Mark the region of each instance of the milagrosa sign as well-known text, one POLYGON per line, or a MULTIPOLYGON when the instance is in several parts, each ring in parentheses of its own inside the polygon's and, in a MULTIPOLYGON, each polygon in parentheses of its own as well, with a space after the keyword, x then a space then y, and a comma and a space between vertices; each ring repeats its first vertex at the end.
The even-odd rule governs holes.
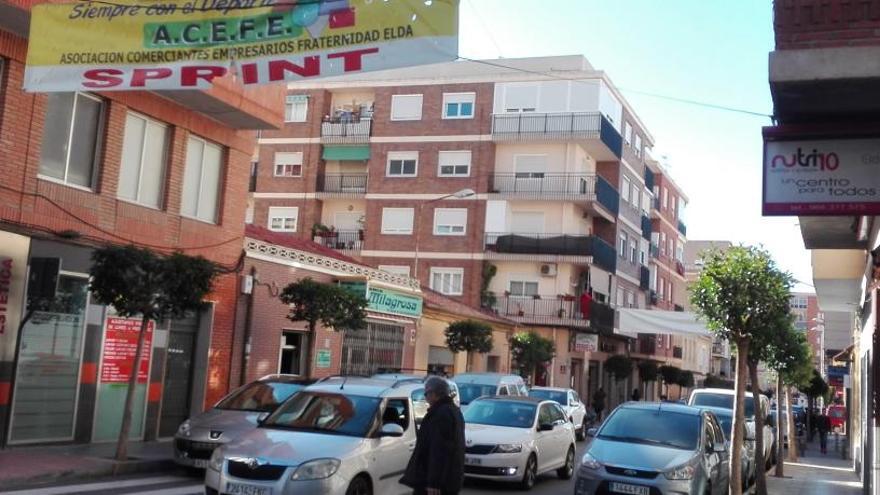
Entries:
POLYGON ((458 0, 127 0, 95 1, 62 4, 42 4, 33 7, 24 88, 29 91, 74 91, 207 89, 214 78, 234 73, 243 84, 259 84, 331 76, 448 61, 457 58, 458 0))
POLYGON ((830 215, 876 215, 880 213, 880 139, 795 140, 765 141, 763 179, 763 212, 764 216, 781 215, 813 216, 830 215))

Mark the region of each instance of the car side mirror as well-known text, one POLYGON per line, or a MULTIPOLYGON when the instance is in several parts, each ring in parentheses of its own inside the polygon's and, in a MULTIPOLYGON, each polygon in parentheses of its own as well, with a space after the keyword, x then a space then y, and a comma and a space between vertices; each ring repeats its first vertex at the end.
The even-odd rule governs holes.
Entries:
POLYGON ((554 425, 551 423, 543 423, 545 424, 540 424, 538 430, 541 431, 551 431, 554 429, 554 425))
POLYGON ((597 435, 598 429, 598 428, 593 427, 595 428, 589 428, 586 433, 586 435, 590 437, 594 437, 597 435))
POLYGON ((262 425, 269 416, 271 414, 268 412, 264 412, 260 413, 256 420, 258 425, 262 425))
POLYGON ((399 425, 395 423, 385 423, 382 427, 379 433, 379 437, 402 437, 404 433, 404 429, 399 425))

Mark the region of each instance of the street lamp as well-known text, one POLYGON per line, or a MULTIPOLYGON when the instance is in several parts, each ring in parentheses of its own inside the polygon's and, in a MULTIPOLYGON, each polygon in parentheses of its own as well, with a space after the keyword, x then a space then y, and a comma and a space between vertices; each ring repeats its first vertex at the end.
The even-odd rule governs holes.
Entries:
POLYGON ((443 196, 427 201, 418 203, 417 211, 415 221, 415 245, 414 268, 414 278, 418 281, 419 275, 420 234, 420 222, 423 205, 428 204, 451 198, 462 199, 470 197, 476 194, 474 190, 469 188, 465 188, 454 193, 443 196))

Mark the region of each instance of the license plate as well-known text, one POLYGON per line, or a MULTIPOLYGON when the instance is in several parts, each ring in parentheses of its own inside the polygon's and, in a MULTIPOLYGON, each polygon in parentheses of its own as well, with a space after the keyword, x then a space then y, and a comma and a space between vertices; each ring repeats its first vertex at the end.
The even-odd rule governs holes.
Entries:
POLYGON ((621 483, 612 482, 610 485, 610 491, 616 493, 631 495, 649 495, 649 488, 644 486, 640 486, 621 483))
POLYGON ((228 482, 226 486, 226 492, 230 495, 271 495, 272 491, 270 487, 259 486, 228 482))
POLYGON ((206 459, 194 459, 193 462, 193 467, 198 468, 203 468, 203 469, 208 467, 208 462, 210 462, 206 459))
POLYGON ((465 464, 468 465, 473 465, 478 466, 482 464, 482 460, 480 458, 472 457, 466 457, 465 460, 465 464))

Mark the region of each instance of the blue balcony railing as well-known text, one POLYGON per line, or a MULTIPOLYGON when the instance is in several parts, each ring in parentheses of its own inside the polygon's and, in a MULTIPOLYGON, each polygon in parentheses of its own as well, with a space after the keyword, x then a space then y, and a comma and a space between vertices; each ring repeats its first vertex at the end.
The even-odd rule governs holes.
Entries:
POLYGON ((650 252, 650 256, 653 258, 659 258, 660 256, 660 249, 658 245, 652 243, 649 248, 650 252))
POLYGON ((600 138, 602 141, 617 157, 621 157, 623 148, 623 139, 621 135, 607 119, 602 115, 601 122, 601 129, 600 138))
POLYGON ((649 268, 645 266, 640 266, 640 288, 643 290, 649 290, 650 286, 650 272, 649 268))
POLYGON ((619 214, 619 192, 607 181, 601 177, 597 177, 596 182, 596 195, 598 202, 616 216, 619 214))
POLYGON ((492 122, 492 133, 494 138, 500 140, 533 140, 584 139, 599 139, 615 157, 620 158, 622 154, 623 140, 620 134, 606 117, 597 112, 572 112, 550 113, 524 112, 525 113, 494 114, 492 122))
POLYGON ((646 167, 644 176, 645 182, 645 186, 649 191, 653 191, 654 187, 655 179, 655 174, 650 169, 646 167))
POLYGON ((642 237, 649 240, 651 238, 652 228, 652 224, 651 220, 648 216, 644 215, 641 218, 641 223, 642 237))
POLYGON ((503 233, 487 233, 484 240, 485 251, 489 253, 510 254, 564 256, 592 256, 594 264, 613 273, 616 269, 617 258, 615 248, 597 236, 561 234, 503 233))
POLYGON ((682 235, 687 236, 687 228, 683 221, 679 220, 678 223, 678 230, 682 235))

